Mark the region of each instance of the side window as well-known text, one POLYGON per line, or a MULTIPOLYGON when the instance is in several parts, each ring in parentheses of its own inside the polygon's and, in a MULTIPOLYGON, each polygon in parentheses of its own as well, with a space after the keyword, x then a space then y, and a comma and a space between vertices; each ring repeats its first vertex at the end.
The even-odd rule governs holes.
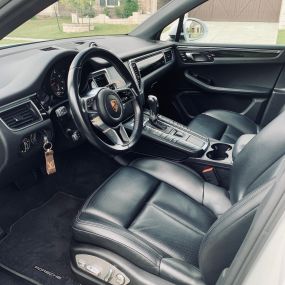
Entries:
MULTIPOLYGON (((210 0, 186 14, 185 16, 182 33, 180 37, 180 41, 189 42, 193 41, 206 44, 218 44, 273 45, 285 45, 285 0, 231 0, 210 0)), ((169 29, 173 31, 176 29, 174 24, 169 29)), ((166 37, 164 33, 164 41, 166 37)))

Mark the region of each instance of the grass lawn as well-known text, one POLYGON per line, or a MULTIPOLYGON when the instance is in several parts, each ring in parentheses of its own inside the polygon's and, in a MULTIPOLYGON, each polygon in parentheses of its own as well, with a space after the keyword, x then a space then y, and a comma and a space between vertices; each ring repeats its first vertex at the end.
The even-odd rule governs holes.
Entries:
POLYGON ((29 43, 30 41, 17 40, 7 39, 3 39, 0 41, 0 45, 11 45, 20 44, 29 43))
POLYGON ((277 41, 277 44, 280 44, 285 45, 285 30, 279 30, 277 41))
POLYGON ((24 24, 8 35, 9 39, 0 40, 0 44, 13 44, 29 42, 29 40, 26 41, 22 38, 43 39, 56 39, 77 37, 88 36, 102 35, 115 34, 126 34, 136 27, 136 25, 124 25, 102 24, 95 24, 95 27, 93 31, 81 33, 66 33, 62 32, 62 23, 72 23, 70 18, 59 18, 60 26, 60 31, 56 19, 57 18, 51 18, 39 19, 35 18, 28 21, 24 24), (17 37, 22 39, 19 40, 14 40, 10 37, 17 37))

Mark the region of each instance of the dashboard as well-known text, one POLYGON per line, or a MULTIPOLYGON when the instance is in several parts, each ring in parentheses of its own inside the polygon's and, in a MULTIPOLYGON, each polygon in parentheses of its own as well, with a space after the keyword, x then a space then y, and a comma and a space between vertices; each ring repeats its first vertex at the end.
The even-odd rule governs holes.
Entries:
MULTIPOLYGON (((42 148, 44 139, 47 138, 53 142, 57 151, 76 146, 84 141, 84 137, 78 131, 73 120, 68 101, 67 86, 69 68, 77 52, 90 46, 90 37, 87 41, 74 42, 74 40, 63 40, 52 46, 42 43, 0 50, 0 133, 0 172, 2 180, 0 184, 13 179, 13 175, 24 168, 28 169, 39 163, 39 158, 43 158, 42 148)), ((139 88, 142 105, 144 102, 144 90, 172 67, 175 61, 175 55, 173 47, 165 44, 144 41, 140 39, 126 36, 122 37, 106 37, 95 42, 101 47, 107 48, 121 58, 132 74, 139 88)), ((115 90, 125 89, 126 82, 114 67, 102 60, 95 58, 85 64, 82 69, 79 90, 80 96, 83 96, 96 87, 106 87, 115 90)), ((132 117, 131 104, 128 104, 128 93, 118 92, 120 97, 128 110, 126 120, 132 117)))

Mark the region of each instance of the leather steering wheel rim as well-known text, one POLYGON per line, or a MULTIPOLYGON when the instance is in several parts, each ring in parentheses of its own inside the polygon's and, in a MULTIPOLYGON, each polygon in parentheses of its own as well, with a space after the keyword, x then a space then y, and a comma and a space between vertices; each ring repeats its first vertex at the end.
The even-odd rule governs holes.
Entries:
MULTIPOLYGON (((80 133, 86 137, 89 142, 98 148, 104 151, 112 151, 119 152, 128 150, 136 144, 141 136, 143 124, 143 114, 139 96, 140 92, 130 72, 123 62, 115 55, 106 49, 96 47, 92 47, 79 52, 73 60, 69 69, 67 85, 69 102, 74 121, 80 133), (94 130, 94 126, 88 116, 88 114, 82 105, 82 99, 79 93, 79 84, 80 84, 82 68, 87 61, 94 57, 104 59, 113 66, 124 80, 134 96, 132 103, 134 114, 134 123, 133 130, 128 142, 121 144, 114 143, 114 145, 107 143, 98 136, 94 130)), ((107 93, 109 89, 103 88, 99 92, 103 93, 103 92, 107 93)), ((106 124, 111 130, 116 129, 106 124)), ((118 98, 117 103, 120 104, 120 99, 118 98)), ((113 97, 116 96, 111 89, 110 92, 113 92, 113 97)), ((123 126, 121 121, 120 127, 123 126)), ((122 110, 124 107, 122 104, 122 110)))

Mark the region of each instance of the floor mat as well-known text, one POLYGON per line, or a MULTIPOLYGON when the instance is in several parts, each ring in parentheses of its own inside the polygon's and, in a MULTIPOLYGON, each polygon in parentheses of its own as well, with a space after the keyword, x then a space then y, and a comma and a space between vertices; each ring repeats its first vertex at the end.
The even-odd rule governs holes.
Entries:
POLYGON ((83 201, 63 193, 58 193, 42 206, 29 212, 13 225, 9 234, 4 238, 0 244, 0 262, 11 269, 41 284, 65 285, 74 285, 80 284, 74 280, 70 268, 70 261, 69 250, 71 238, 71 225, 83 201))
POLYGON ((58 191, 68 193, 78 197, 86 199, 91 194, 108 178, 117 170, 120 166, 115 160, 88 144, 87 144, 79 148, 63 153, 57 160, 57 173, 52 177, 58 190, 58 191))
POLYGON ((38 183, 25 190, 19 190, 14 184, 0 189, 0 226, 8 233, 10 226, 32 209, 37 208, 54 196, 58 192, 64 192, 80 198, 85 199, 99 186, 121 166, 115 160, 88 144, 85 144, 77 148, 61 153, 55 153, 56 161, 57 173, 53 175, 49 176, 39 174, 39 178, 38 183))
POLYGON ((31 283, 28 281, 19 277, 16 275, 4 270, 0 270, 0 284, 7 285, 33 285, 35 284, 31 283))

